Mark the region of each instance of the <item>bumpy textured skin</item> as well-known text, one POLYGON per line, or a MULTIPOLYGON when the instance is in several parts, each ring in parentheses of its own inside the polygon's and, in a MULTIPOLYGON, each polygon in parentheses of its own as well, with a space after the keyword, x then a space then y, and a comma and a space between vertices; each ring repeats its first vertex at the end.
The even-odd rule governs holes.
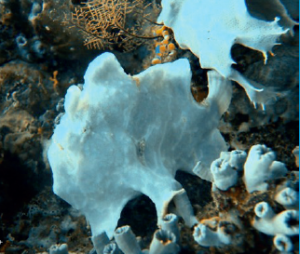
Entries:
POLYGON ((162 0, 162 11, 157 21, 171 28, 174 32, 175 39, 181 48, 186 49, 190 49, 199 59, 201 68, 214 69, 224 77, 237 82, 245 89, 250 100, 256 105, 256 103, 263 104, 267 98, 262 89, 255 88, 252 83, 231 67, 234 62, 231 56, 231 49, 234 44, 241 44, 245 46, 262 52, 267 61, 267 52, 272 50, 279 36, 287 31, 282 28, 278 25, 278 18, 271 22, 256 19, 249 14, 244 0, 212 0, 208 1, 204 0, 162 0))
POLYGON ((159 224, 164 214, 168 203, 181 188, 180 184, 174 180, 175 171, 179 169, 192 173, 192 168, 197 161, 201 161, 209 167, 210 163, 219 156, 220 152, 227 149, 225 143, 217 128, 220 116, 228 106, 231 98, 231 84, 214 72, 209 72, 210 90, 205 106, 198 104, 193 98, 190 91, 191 72, 187 59, 181 59, 171 63, 154 66, 135 76, 126 75, 114 55, 105 53, 95 59, 89 66, 85 75, 85 83, 82 90, 77 86, 72 86, 68 89, 65 101, 65 113, 55 129, 48 152, 48 157, 53 173, 54 183, 53 188, 55 193, 85 214, 90 224, 94 237, 104 231, 111 237, 123 208, 129 200, 142 193, 148 196, 155 203, 159 224), (226 87, 222 91, 219 87, 226 87))

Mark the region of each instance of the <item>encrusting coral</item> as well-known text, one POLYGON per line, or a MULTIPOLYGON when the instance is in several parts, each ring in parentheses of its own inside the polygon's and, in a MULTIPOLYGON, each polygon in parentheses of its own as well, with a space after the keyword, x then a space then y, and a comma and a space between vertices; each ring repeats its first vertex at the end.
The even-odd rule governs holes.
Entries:
POLYGON ((279 251, 293 249, 293 242, 287 237, 299 235, 299 213, 298 209, 299 201, 297 186, 299 181, 298 176, 294 177, 287 170, 283 163, 275 161, 275 153, 264 145, 254 145, 251 148, 246 159, 245 152, 239 151, 235 153, 221 153, 220 158, 214 161, 211 165, 222 163, 223 171, 228 168, 230 164, 231 154, 238 154, 239 162, 236 170, 236 174, 233 178, 234 182, 224 188, 223 182, 227 183, 228 174, 220 174, 217 179, 213 179, 212 193, 216 203, 219 205, 217 212, 218 216, 201 219, 199 223, 194 229, 194 239, 202 246, 213 246, 222 251, 226 250, 230 245, 230 250, 240 252, 245 248, 245 244, 252 244, 247 238, 248 230, 246 225, 250 224, 255 229, 267 235, 274 236, 274 245, 279 251), (283 248, 279 242, 280 239, 287 244, 283 248), (270 204, 281 212, 275 213, 270 204), (244 171, 240 170, 244 167, 244 171))

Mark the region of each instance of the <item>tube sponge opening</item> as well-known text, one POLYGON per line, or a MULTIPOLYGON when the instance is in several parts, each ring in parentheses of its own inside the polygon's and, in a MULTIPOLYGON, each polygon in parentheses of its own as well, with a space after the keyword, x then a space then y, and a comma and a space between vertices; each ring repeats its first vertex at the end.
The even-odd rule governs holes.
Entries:
POLYGON ((68 254, 68 248, 67 244, 63 244, 59 245, 55 244, 56 245, 52 245, 49 250, 50 254, 68 254))
POLYGON ((203 224, 199 223, 194 229, 193 236, 195 241, 200 245, 206 247, 213 246, 217 246, 221 244, 217 233, 213 231, 207 226, 203 224))
POLYGON ((176 254, 178 253, 180 249, 176 242, 176 237, 172 232, 168 231, 161 229, 163 230, 157 230, 154 234, 154 236, 150 246, 149 254, 176 254))
POLYGON ((298 192, 293 189, 289 187, 286 187, 275 195, 275 201, 282 205, 287 209, 291 209, 292 208, 297 209, 299 206, 299 192, 298 192))
POLYGON ((163 230, 172 232, 175 236, 176 238, 176 242, 179 242, 180 240, 180 234, 178 226, 178 217, 174 214, 168 214, 163 218, 162 222, 162 226, 161 224, 163 230))
POLYGON ((273 242, 278 251, 287 252, 293 251, 293 244, 290 238, 284 235, 280 234, 279 234, 275 236, 273 242))
POLYGON ((270 235, 282 234, 291 236, 299 234, 299 212, 296 210, 286 210, 280 213, 275 214, 273 210, 267 202, 261 202, 256 205, 254 210, 256 215, 252 222, 253 227, 259 231, 264 233, 270 235))
POLYGON ((238 175, 236 170, 233 170, 229 164, 229 162, 220 158, 214 161, 213 161, 210 168, 214 179, 214 183, 217 187, 219 189, 223 191, 225 191, 236 184, 238 179, 238 175))
POLYGON ((103 249, 103 254, 119 254, 120 252, 116 244, 116 243, 113 242, 105 246, 104 251, 103 249))
POLYGON ((270 219, 274 217, 275 213, 274 213, 272 208, 271 207, 267 202, 261 202, 256 205, 254 210, 257 217, 258 216, 260 218, 270 219))
POLYGON ((116 229, 115 232, 114 236, 115 240, 118 245, 118 246, 124 253, 125 254, 140 254, 142 253, 135 236, 130 227, 131 226, 124 226, 116 229))

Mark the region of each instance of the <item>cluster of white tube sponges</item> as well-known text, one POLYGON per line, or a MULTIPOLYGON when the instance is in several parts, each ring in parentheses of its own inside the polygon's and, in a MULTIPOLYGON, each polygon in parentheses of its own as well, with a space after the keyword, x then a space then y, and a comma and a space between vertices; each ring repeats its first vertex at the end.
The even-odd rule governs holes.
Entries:
POLYGON ((255 207, 255 212, 256 216, 252 222, 253 227, 259 231, 265 234, 274 236, 274 244, 276 248, 280 251, 293 251, 293 246, 292 242, 289 237, 290 236, 299 235, 299 211, 294 209, 292 210, 286 210, 277 214, 276 215, 270 205, 266 202, 259 202, 255 207))
MULTIPOLYGON (((277 179, 283 179, 288 172, 284 164, 275 160, 275 153, 264 145, 255 145, 251 147, 247 157, 246 152, 237 150, 230 152, 222 152, 219 159, 213 161, 210 168, 213 178, 214 187, 222 191, 226 191, 235 186, 238 182, 238 175, 244 174, 242 178, 246 189, 249 194, 268 191, 269 183, 277 179)), ((258 231, 268 235, 274 236, 274 244, 277 249, 281 251, 290 251, 294 248, 289 236, 299 235, 299 213, 298 209, 299 203, 299 194, 288 181, 285 181, 275 189, 274 200, 286 209, 276 215, 269 203, 265 202, 260 202, 255 205, 254 210, 255 215, 250 224, 258 231)), ((217 217, 213 219, 202 221, 194 228, 194 238, 201 246, 212 246, 233 245, 233 234, 228 234, 228 230, 222 230, 221 219, 217 217)), ((238 226, 233 220, 233 225, 238 226)))
MULTIPOLYGON (((212 177, 212 181, 217 188, 223 191, 225 191, 236 184, 238 180, 238 171, 244 170, 243 176, 243 180, 246 188, 249 193, 256 191, 266 191, 268 188, 268 181, 283 177, 287 174, 287 169, 283 163, 275 160, 276 156, 272 150, 264 145, 253 145, 250 150, 248 156, 245 151, 237 150, 230 152, 223 152, 220 154, 220 158, 213 161, 210 167, 212 177)), ((281 191, 284 193, 289 189, 286 189, 281 191)), ((201 172, 197 174, 201 177, 201 172)), ((282 194, 279 198, 278 199, 282 198, 282 194)), ((289 190, 290 193, 293 191, 289 190)))
POLYGON ((228 245, 234 245, 233 240, 235 232, 237 228, 234 224, 234 223, 227 221, 221 221, 217 219, 219 218, 214 218, 205 221, 201 221, 194 229, 193 236, 196 242, 200 245, 206 247, 228 245))
POLYGON ((141 249, 141 239, 139 241, 128 225, 117 228, 114 232, 112 241, 110 241, 105 232, 95 237, 93 237, 94 247, 97 253, 110 254, 118 254, 122 253, 127 254, 177 254, 180 249, 179 244, 180 238, 180 234, 178 226, 178 217, 174 214, 167 214, 163 219, 161 224, 161 228, 155 231, 150 245, 148 249, 141 249))

